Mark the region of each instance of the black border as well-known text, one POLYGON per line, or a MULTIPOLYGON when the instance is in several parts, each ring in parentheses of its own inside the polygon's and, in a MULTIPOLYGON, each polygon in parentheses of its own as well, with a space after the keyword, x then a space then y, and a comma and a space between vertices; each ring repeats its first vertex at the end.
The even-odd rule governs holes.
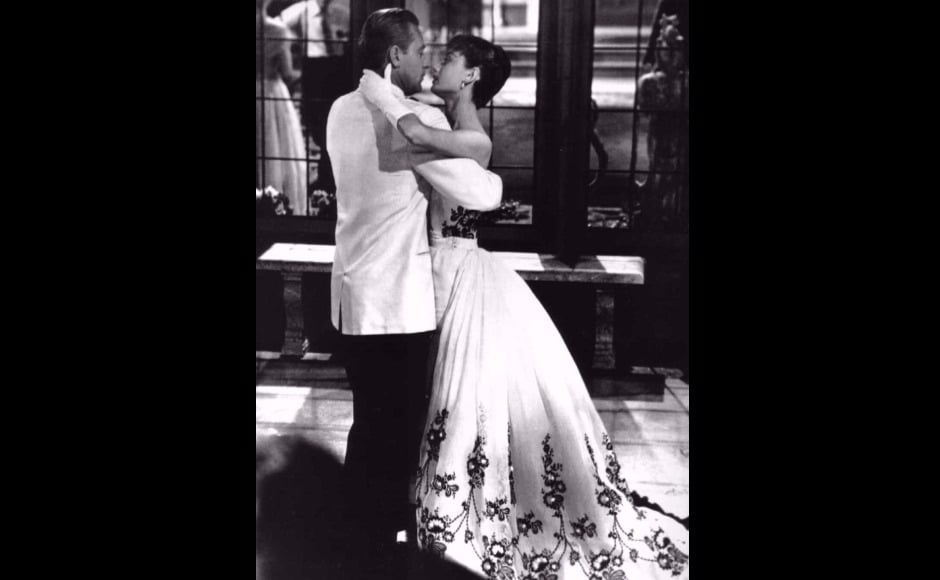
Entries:
MULTIPOLYGON (((68 199, 65 220, 73 223, 57 249, 70 257, 57 298, 79 316, 58 334, 67 347, 81 354, 60 369, 73 378, 87 405, 63 409, 73 420, 88 407, 108 406, 97 426, 78 418, 89 441, 66 442, 80 451, 74 464, 56 456, 56 479, 81 493, 75 500, 95 511, 82 521, 90 529, 72 541, 128 570, 154 571, 159 577, 247 577, 251 570, 254 381, 252 303, 255 215, 252 200, 237 195, 254 166, 253 131, 254 85, 251 11, 226 5, 199 3, 185 5, 122 7, 110 15, 91 9, 79 26, 91 31, 126 31, 126 43, 105 34, 72 70, 57 52, 55 85, 64 97, 55 102, 77 121, 76 130, 57 128, 82 172, 72 174, 89 197, 105 191, 82 215, 77 201, 68 199), (94 527, 104 527, 119 537, 104 545, 94 527), (102 91, 84 99, 73 95, 88 84, 102 91)), ((791 39, 805 13, 778 5, 739 7, 699 1, 691 9, 697 77, 691 97, 692 184, 690 357, 697 390, 692 423, 691 515, 696 573, 719 578, 750 578, 772 569, 803 578, 814 564, 802 556, 815 548, 832 555, 844 524, 824 520, 832 498, 816 494, 830 454, 807 428, 821 419, 818 413, 799 414, 809 404, 826 404, 835 386, 801 366, 800 349, 815 327, 793 328, 787 319, 804 306, 795 290, 813 282, 811 267, 800 278, 787 279, 780 270, 798 258, 813 261, 813 248, 797 224, 800 205, 787 169, 820 118, 804 114, 814 105, 810 94, 800 108, 786 83, 812 88, 816 80, 791 69, 795 60, 809 66, 819 55, 795 53, 791 39), (754 52, 742 49, 741 35, 750 31, 758 38, 754 52), (735 173, 727 171, 727 149, 734 150, 735 173)), ((43 238, 54 225, 32 232, 29 239, 43 238)))

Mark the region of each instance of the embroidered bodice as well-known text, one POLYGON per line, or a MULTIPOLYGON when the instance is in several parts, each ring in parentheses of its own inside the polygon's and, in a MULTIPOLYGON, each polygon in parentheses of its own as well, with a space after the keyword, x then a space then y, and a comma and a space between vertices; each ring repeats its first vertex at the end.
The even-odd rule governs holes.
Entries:
POLYGON ((436 192, 431 195, 430 203, 429 228, 432 240, 440 240, 444 238, 457 239, 455 238, 476 240, 478 224, 482 212, 475 210, 469 210, 462 206, 445 198, 436 192))

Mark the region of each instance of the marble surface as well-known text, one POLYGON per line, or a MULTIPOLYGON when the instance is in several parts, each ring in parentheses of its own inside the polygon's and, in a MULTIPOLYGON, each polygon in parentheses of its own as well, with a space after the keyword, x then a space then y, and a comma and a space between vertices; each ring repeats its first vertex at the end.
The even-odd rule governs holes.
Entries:
MULTIPOLYGON (((597 398, 594 402, 614 442, 615 450, 631 487, 666 509, 683 517, 689 514, 689 385, 679 378, 666 378, 666 391, 661 400, 640 400, 597 398)), ((298 386, 267 384, 256 386, 256 440, 259 446, 279 437, 296 436, 324 448, 341 461, 345 453, 347 433, 352 422, 352 392, 343 384, 341 389, 331 380, 312 386, 298 386)))

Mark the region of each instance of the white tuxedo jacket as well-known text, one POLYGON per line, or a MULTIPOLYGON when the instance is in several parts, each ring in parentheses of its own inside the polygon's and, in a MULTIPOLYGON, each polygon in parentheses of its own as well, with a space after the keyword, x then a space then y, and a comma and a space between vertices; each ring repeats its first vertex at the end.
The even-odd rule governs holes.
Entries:
MULTIPOLYGON (((427 231, 427 205, 432 189, 469 209, 490 210, 498 207, 502 194, 502 179, 470 160, 446 158, 411 145, 387 119, 356 90, 337 99, 332 106, 327 123, 327 149, 331 159, 337 188, 336 249, 331 281, 331 323, 344 334, 357 335, 416 333, 435 329, 435 306, 427 231)), ((391 89, 429 126, 451 130, 444 115, 439 109, 405 98, 398 86, 391 89)))

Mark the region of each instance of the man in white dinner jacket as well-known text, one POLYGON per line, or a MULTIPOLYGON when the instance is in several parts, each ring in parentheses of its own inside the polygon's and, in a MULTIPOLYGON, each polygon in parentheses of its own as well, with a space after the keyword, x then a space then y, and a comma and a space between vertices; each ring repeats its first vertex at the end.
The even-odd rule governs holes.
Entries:
MULTIPOLYGON (((368 557, 380 562, 393 546, 398 530, 414 530, 414 508, 408 496, 409 479, 417 469, 419 444, 427 410, 427 366, 432 333, 435 329, 435 309, 426 215, 431 189, 460 202, 468 209, 489 210, 497 207, 502 195, 502 179, 470 160, 445 158, 410 144, 376 107, 366 101, 358 89, 335 100, 327 121, 327 148, 332 159, 337 188, 336 250, 331 279, 332 324, 342 333, 346 367, 354 398, 354 420, 349 434, 345 462, 349 499, 358 507, 356 515, 369 521, 358 541, 366 540, 368 557)), ((419 92, 425 71, 424 42, 416 16, 406 9, 382 9, 368 16, 359 39, 365 69, 380 75, 390 63, 392 92, 428 125, 447 130, 451 129, 442 111, 404 97, 419 92)))

